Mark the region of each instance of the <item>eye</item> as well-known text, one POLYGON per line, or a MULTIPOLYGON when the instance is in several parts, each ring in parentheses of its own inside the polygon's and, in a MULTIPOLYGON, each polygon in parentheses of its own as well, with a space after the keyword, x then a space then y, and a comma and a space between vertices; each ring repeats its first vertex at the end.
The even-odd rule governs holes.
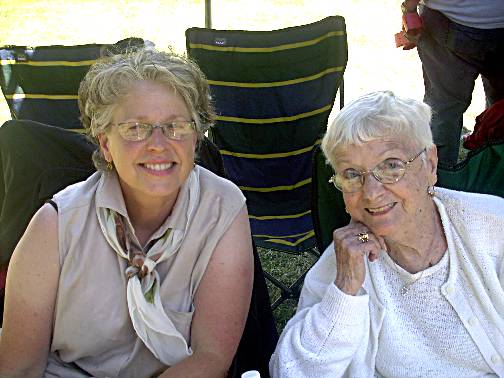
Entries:
POLYGON ((127 123, 121 125, 122 129, 123 132, 128 133, 133 133, 137 131, 137 127, 140 125, 136 123, 127 123))
POLYGON ((345 170, 341 173, 342 178, 346 180, 354 180, 358 178, 360 178, 361 175, 360 172, 354 169, 350 168, 345 170))
POLYGON ((183 139, 192 134, 193 130, 193 126, 192 122, 184 121, 176 121, 169 124, 169 130, 171 134, 174 139, 183 139))
POLYGON ((144 139, 149 132, 151 126, 149 124, 134 122, 129 122, 125 123, 119 124, 119 132, 122 137, 127 140, 132 141, 136 141, 144 139))
POLYGON ((397 170, 401 170, 404 168, 404 164, 401 160, 393 158, 384 161, 379 165, 379 169, 384 170, 393 171, 397 170))
POLYGON ((143 123, 135 123, 135 128, 134 130, 139 132, 141 133, 149 130, 153 127, 149 124, 143 123))

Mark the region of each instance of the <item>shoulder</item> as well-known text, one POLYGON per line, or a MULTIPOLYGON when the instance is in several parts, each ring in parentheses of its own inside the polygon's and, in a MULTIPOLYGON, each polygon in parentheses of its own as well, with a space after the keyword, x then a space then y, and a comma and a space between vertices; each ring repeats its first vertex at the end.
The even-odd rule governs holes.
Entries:
POLYGON ((244 204, 245 198, 240 189, 233 183, 229 180, 219 176, 200 166, 196 166, 199 173, 200 187, 202 196, 214 197, 225 199, 227 203, 230 201, 244 204))
POLYGON ((464 192, 451 190, 443 188, 436 188, 436 196, 444 206, 447 212, 451 217, 460 218, 470 221, 487 220, 491 222, 504 223, 504 198, 487 194, 464 192))
POLYGON ((13 261, 24 260, 35 262, 46 259, 51 256, 56 258, 57 254, 58 234, 58 214, 54 208, 49 204, 45 204, 37 211, 30 221, 26 230, 15 249, 13 256, 13 261), (40 253, 41 249, 45 253, 40 253))
POLYGON ((504 254, 504 233, 501 232, 504 228, 504 199, 500 197, 490 195, 455 191, 443 189, 437 191, 435 200, 448 238, 451 238, 456 243, 462 242, 465 250, 470 251, 471 255, 483 257, 492 256, 497 259, 501 258, 504 254), (451 233, 455 230, 455 234, 451 233))
POLYGON ((29 228, 35 228, 44 230, 49 229, 56 230, 57 225, 58 221, 58 214, 56 210, 52 205, 48 204, 44 204, 35 214, 29 224, 29 228))
POLYGON ((90 202, 90 201, 97 189, 102 176, 102 172, 94 172, 89 178, 84 181, 78 182, 67 187, 54 195, 53 199, 57 204, 59 213, 65 212, 67 208, 80 207, 90 202))

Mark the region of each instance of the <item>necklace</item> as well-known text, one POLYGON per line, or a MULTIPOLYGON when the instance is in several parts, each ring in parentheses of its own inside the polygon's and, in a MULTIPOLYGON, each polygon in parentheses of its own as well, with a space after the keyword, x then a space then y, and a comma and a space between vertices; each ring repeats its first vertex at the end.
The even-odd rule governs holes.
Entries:
MULTIPOLYGON (((409 291, 411 287, 422 279, 426 270, 436 264, 440 260, 436 256, 438 255, 435 251, 434 254, 428 255, 421 266, 426 266, 422 271, 419 277, 410 282, 404 283, 399 291, 402 296, 406 295, 409 291)), ((392 263, 394 269, 400 278, 401 275, 398 269, 398 264, 394 260, 391 255, 387 252, 388 255, 392 263)), ((431 251, 436 249, 435 239, 433 237, 430 247, 431 251)), ((443 253, 441 257, 445 254, 443 253)))
MULTIPOLYGON (((423 270, 422 271, 419 277, 409 282, 404 283, 399 291, 399 293, 403 296, 407 294, 412 286, 421 280, 424 276, 425 271, 432 267, 440 262, 447 253, 446 249, 441 256, 440 260, 435 259, 430 261, 427 265, 427 267, 423 270)), ((398 268, 399 265, 392 259, 389 254, 390 263, 391 261, 393 268, 396 272, 399 277, 401 277, 401 274, 398 268)))
MULTIPOLYGON (((400 290, 400 294, 403 296, 407 294, 411 287, 413 285, 422 279, 423 276, 426 269, 428 268, 424 269, 420 275, 420 277, 410 282, 404 284, 400 290)), ((394 267, 395 267, 397 272, 399 273, 396 266, 395 266, 396 264, 394 262, 394 267)))
MULTIPOLYGON (((419 277, 414 280, 413 281, 404 283, 399 291, 402 296, 406 295, 409 291, 412 286, 423 278, 424 272, 429 268, 423 269, 419 277)), ((391 257, 390 259, 393 267, 400 278, 402 276, 401 275, 397 267, 398 266, 391 257)))

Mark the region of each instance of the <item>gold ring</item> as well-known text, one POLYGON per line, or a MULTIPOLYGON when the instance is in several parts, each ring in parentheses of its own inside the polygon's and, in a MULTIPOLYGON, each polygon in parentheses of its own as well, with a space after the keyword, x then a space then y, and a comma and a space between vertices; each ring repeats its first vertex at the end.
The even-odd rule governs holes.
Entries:
POLYGON ((358 238, 361 243, 367 243, 369 240, 369 234, 366 232, 362 232, 357 235, 358 238))

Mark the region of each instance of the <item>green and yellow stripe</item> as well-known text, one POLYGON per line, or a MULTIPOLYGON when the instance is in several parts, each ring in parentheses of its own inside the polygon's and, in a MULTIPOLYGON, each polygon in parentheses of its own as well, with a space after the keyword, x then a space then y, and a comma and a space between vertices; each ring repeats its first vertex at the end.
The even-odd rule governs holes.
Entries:
POLYGON ((253 159, 268 159, 281 158, 298 155, 311 151, 313 148, 321 143, 321 139, 317 139, 313 145, 300 149, 292 151, 278 153, 256 154, 235 152, 226 150, 219 150, 222 155, 233 156, 233 157, 253 159))
POLYGON ((76 100, 78 99, 78 95, 60 95, 38 94, 31 94, 18 93, 14 94, 9 94, 5 95, 5 98, 9 100, 28 99, 38 99, 59 100, 76 100))
POLYGON ((311 214, 311 210, 309 210, 304 212, 296 214, 282 215, 277 215, 257 216, 249 214, 249 218, 251 219, 260 220, 265 220, 286 219, 293 219, 298 218, 311 214))
POLYGON ((216 86, 224 86, 246 88, 268 88, 284 86, 302 83, 315 80, 320 78, 331 73, 338 72, 342 72, 345 68, 345 66, 338 66, 334 67, 331 67, 318 73, 311 75, 299 78, 289 80, 273 82, 234 82, 226 81, 208 80, 208 84, 216 86))
POLYGON ((265 193, 279 191, 287 191, 296 189, 302 186, 310 184, 312 180, 311 178, 308 178, 292 185, 288 185, 271 187, 259 187, 239 186, 239 188, 243 191, 248 191, 265 193))
POLYGON ((206 44, 190 43, 189 46, 192 49, 202 49, 206 50, 226 52, 230 51, 234 52, 253 53, 268 53, 292 49, 301 48, 314 45, 319 43, 324 40, 333 37, 340 37, 345 35, 345 31, 339 30, 341 31, 332 31, 325 34, 319 37, 309 40, 293 43, 279 45, 275 46, 267 47, 248 47, 226 46, 219 46, 206 44))
POLYGON ((267 239, 263 240, 266 242, 274 243, 279 244, 290 246, 296 246, 308 239, 309 239, 315 236, 314 231, 312 230, 305 236, 293 242, 277 238, 267 239))
POLYGON ((331 110, 333 104, 329 104, 321 108, 312 111, 299 114, 293 116, 270 118, 263 118, 259 119, 255 118, 245 118, 222 116, 217 116, 216 119, 220 121, 241 123, 254 124, 264 124, 286 122, 290 122, 320 114, 331 110))
POLYGON ((52 66, 65 66, 72 67, 85 66, 89 66, 96 62, 95 58, 94 60, 75 61, 31 61, 29 60, 25 61, 21 61, 13 59, 0 59, 0 65, 20 65, 37 66, 41 67, 52 66))

